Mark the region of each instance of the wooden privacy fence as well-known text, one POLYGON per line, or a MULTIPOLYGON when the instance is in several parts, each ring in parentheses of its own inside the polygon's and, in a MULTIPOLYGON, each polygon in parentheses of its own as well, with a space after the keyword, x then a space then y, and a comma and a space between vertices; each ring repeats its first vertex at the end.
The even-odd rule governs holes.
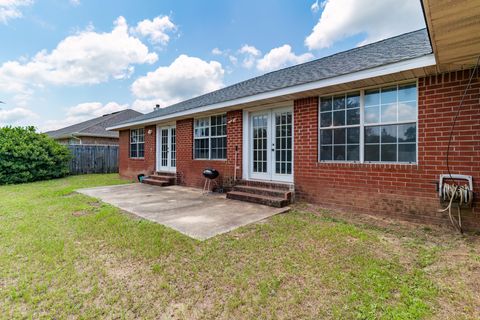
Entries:
POLYGON ((73 156, 70 165, 70 173, 73 174, 108 173, 117 173, 118 169, 119 147, 114 145, 70 145, 68 146, 73 156))

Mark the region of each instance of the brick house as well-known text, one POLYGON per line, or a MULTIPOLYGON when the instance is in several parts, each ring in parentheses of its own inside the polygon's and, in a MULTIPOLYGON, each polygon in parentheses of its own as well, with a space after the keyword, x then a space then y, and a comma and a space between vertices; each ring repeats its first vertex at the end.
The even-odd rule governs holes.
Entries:
MULTIPOLYGON (((478 33, 458 22, 468 16, 475 17, 479 10, 468 8, 475 1, 461 1, 465 6, 462 16, 443 15, 449 19, 430 19, 446 8, 422 1, 428 28, 412 32, 316 60, 266 74, 153 112, 110 128, 120 132, 120 175, 131 178, 138 174, 157 175, 156 183, 163 184, 168 180, 184 186, 203 187, 202 170, 210 166, 220 172, 219 184, 227 188, 229 198, 258 202, 267 201, 274 205, 281 205, 294 194, 295 199, 315 203, 325 207, 392 216, 408 220, 438 224, 446 224, 446 214, 436 212, 440 206, 436 186, 440 174, 447 173, 446 152, 454 117, 464 97, 452 139, 449 162, 451 173, 473 176, 474 190, 480 190, 480 78, 478 70, 473 75, 473 68, 480 52, 478 33)), ((462 212, 464 227, 480 230, 480 211, 475 204, 462 212)))
POLYGON ((142 113, 129 109, 124 110, 108 114, 56 130, 45 132, 48 135, 57 141, 62 144, 73 145, 83 144, 84 145, 119 145, 119 136, 118 132, 112 131, 107 131, 106 128, 135 118, 143 114, 142 113))

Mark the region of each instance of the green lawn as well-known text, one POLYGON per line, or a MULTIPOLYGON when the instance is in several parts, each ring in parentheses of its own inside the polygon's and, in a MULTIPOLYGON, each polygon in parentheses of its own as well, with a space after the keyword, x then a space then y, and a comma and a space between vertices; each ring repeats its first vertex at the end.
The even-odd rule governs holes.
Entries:
POLYGON ((73 318, 238 319, 264 318, 287 319, 417 319, 421 318, 456 319, 475 319, 480 317, 480 243, 477 236, 455 236, 449 231, 403 225, 397 226, 349 219, 343 220, 332 218, 332 214, 306 205, 298 205, 293 211, 204 242, 193 240, 161 225, 138 219, 115 208, 74 192, 77 188, 126 183, 115 175, 86 175, 45 182, 0 187, 0 318, 73 318))

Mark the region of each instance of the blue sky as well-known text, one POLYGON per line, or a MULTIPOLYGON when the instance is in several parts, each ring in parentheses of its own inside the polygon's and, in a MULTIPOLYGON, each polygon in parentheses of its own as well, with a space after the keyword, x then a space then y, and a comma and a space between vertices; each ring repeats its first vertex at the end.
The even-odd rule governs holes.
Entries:
POLYGON ((0 38, 3 44, 0 54, 0 100, 5 101, 0 107, 0 125, 35 125, 41 130, 53 129, 128 107, 148 113, 157 102, 163 107, 267 72, 327 55, 424 27, 424 23, 419 0, 377 0, 275 1, 271 0, 253 1, 169 1, 1 0, 0 5, 0 38))

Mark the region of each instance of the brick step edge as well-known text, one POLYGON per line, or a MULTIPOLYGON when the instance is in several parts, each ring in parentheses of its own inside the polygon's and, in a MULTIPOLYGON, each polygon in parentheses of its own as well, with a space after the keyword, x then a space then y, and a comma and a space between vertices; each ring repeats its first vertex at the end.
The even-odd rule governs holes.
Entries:
POLYGON ((142 183, 149 184, 149 185, 162 186, 169 186, 173 183, 167 182, 169 181, 164 181, 152 179, 150 178, 145 178, 147 179, 143 179, 142 183))
POLYGON ((256 181, 248 180, 238 180, 236 184, 236 185, 240 186, 244 186, 260 188, 267 189, 273 189, 287 191, 293 191, 293 184, 286 184, 271 182, 256 181))
POLYGON ((162 181, 172 181, 172 182, 177 178, 173 176, 157 175, 151 175, 150 177, 149 175, 147 179, 150 179, 162 181))
POLYGON ((274 189, 256 187, 243 185, 237 185, 233 187, 233 191, 235 191, 259 195, 263 195, 272 197, 276 197, 281 198, 287 200, 291 200, 291 194, 293 194, 289 191, 274 189))
POLYGON ((280 208, 289 205, 290 201, 288 200, 276 197, 272 197, 236 191, 228 192, 226 197, 229 199, 249 202, 266 205, 268 206, 280 208))
POLYGON ((176 173, 172 172, 166 172, 158 171, 153 175, 162 176, 167 176, 175 178, 176 177, 176 173))

